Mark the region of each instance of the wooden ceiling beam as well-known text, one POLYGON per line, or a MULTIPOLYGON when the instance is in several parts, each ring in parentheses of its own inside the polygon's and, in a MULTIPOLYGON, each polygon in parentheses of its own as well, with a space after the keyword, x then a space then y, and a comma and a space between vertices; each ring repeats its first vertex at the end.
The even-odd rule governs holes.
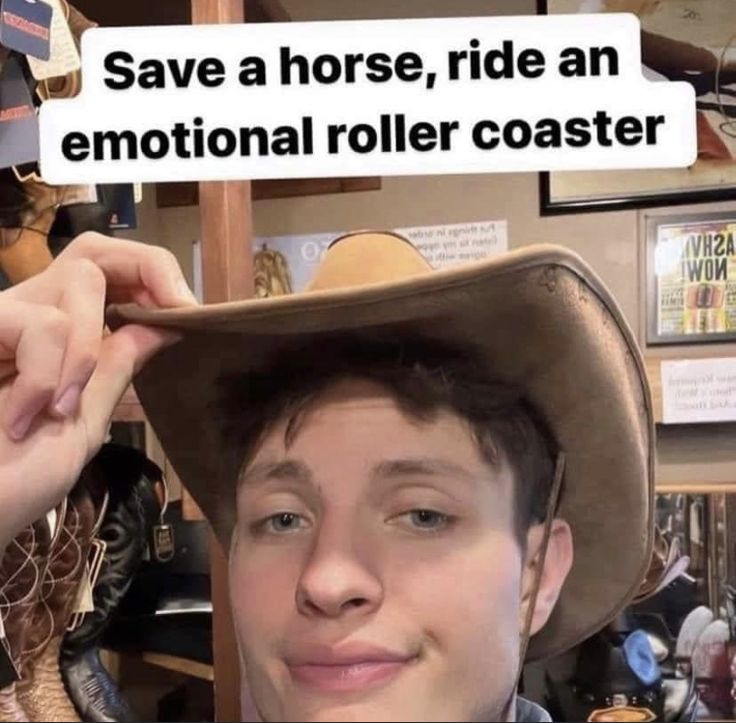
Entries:
MULTIPOLYGON (((192 22, 191 4, 180 0, 128 0, 124 3, 95 0, 72 0, 72 4, 87 17, 105 27, 156 25, 186 25, 192 22)), ((244 14, 248 22, 283 22, 291 20, 290 15, 280 0, 244 0, 244 14)))

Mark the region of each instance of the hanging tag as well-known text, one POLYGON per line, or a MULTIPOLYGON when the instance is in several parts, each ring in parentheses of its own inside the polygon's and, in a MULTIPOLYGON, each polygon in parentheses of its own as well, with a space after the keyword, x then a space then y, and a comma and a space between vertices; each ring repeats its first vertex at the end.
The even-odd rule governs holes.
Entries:
POLYGON ((36 80, 44 80, 55 77, 61 77, 81 69, 81 59, 72 33, 60 0, 46 0, 52 8, 53 13, 51 25, 50 56, 48 60, 42 60, 32 57, 28 57, 29 66, 33 75, 36 80))
POLYGON ((67 626, 67 631, 71 632, 80 627, 84 619, 85 613, 94 611, 94 607, 90 582, 89 566, 86 563, 81 579, 77 588, 73 611, 72 615, 67 626))
POLYGON ((2 0, 2 5, 0 11, 0 43, 4 46, 24 54, 46 60, 50 58, 51 27, 53 11, 49 4, 40 0, 2 0))
POLYGON ((91 576, 90 574, 89 563, 86 563, 77 589, 73 610, 76 613, 82 614, 93 611, 94 607, 92 595, 91 576))
POLYGON ((90 575, 90 584, 92 589, 94 589, 97 583, 102 567, 107 547, 107 543, 103 540, 97 538, 92 541, 89 559, 90 575))
POLYGON ((10 57, 4 62, 0 76, 0 169, 36 161, 39 157, 39 133, 38 120, 29 89, 18 58, 10 57))
POLYGON ((85 204, 93 204, 98 202, 97 186, 93 185, 71 185, 65 186, 63 196, 61 202, 61 206, 85 204))
POLYGON ((143 187, 142 183, 134 183, 134 203, 137 205, 141 204, 143 200, 143 187))
POLYGON ((107 543, 99 539, 94 539, 91 544, 89 556, 77 592, 73 613, 66 630, 71 632, 80 627, 87 613, 94 612, 94 599, 93 592, 101 571, 107 547, 107 543))
POLYGON ((173 558, 175 553, 174 534, 172 525, 161 523, 153 526, 153 551, 155 559, 159 562, 168 562, 173 558))
POLYGON ((46 516, 46 520, 48 525, 50 537, 52 540, 55 536, 58 522, 58 514, 55 508, 48 512, 46 516))
POLYGON ((8 641, 6 637, 2 615, 0 615, 0 690, 20 680, 20 675, 18 670, 13 661, 8 641))

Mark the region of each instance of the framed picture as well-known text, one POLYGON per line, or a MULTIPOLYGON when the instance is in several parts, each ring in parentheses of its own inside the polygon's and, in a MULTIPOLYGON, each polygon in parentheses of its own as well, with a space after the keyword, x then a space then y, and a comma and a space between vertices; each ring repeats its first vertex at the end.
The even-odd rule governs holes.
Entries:
POLYGON ((641 24, 642 74, 651 81, 686 81, 693 86, 696 94, 698 158, 690 168, 541 173, 540 178, 540 210, 542 215, 635 208, 736 199, 736 38, 733 0, 697 0, 691 3, 680 0, 538 0, 538 13, 545 14, 632 12, 639 17, 641 24))
POLYGON ((732 341, 736 339, 736 211, 729 213, 709 213, 674 216, 649 216, 646 221, 646 311, 647 343, 651 345, 732 341))

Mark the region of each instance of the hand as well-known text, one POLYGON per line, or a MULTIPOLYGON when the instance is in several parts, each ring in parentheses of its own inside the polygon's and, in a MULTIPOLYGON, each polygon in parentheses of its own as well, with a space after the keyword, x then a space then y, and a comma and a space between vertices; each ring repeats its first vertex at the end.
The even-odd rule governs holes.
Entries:
POLYGON ((134 302, 151 307, 193 306, 197 304, 172 253, 160 247, 87 233, 74 240, 45 271, 20 284, 0 293, 0 510, 0 552, 21 529, 48 512, 69 493, 84 466, 105 441, 113 411, 138 369, 158 351, 178 340, 179 336, 169 331, 131 324, 105 335, 104 314, 106 302, 134 302))

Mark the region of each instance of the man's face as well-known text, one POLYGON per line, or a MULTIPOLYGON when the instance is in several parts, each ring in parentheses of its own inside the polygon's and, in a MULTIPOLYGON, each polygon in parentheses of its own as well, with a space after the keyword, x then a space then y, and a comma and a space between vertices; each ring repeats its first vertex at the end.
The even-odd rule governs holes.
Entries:
POLYGON ((425 424, 408 418, 382 388, 364 382, 346 381, 334 386, 310 407, 288 447, 284 440, 285 422, 276 426, 264 439, 247 466, 238 493, 238 523, 231 553, 231 588, 237 633, 252 697, 265 720, 343 721, 354 720, 497 720, 513 687, 518 660, 522 555, 513 528, 513 480, 505 463, 495 470, 481 456, 467 424, 448 412, 425 424))

